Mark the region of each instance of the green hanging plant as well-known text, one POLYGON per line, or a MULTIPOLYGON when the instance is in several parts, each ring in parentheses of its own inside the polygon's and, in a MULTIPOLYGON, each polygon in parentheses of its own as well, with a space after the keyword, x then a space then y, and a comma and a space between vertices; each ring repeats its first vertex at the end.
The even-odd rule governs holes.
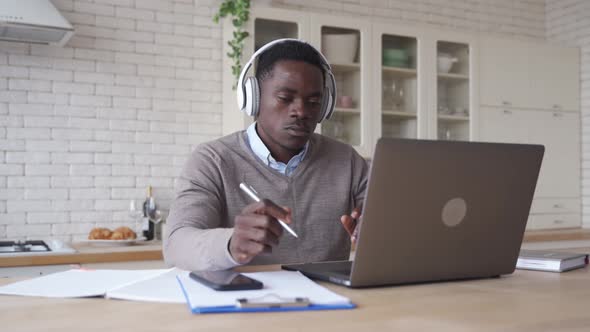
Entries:
MULTIPOLYGON (((233 39, 227 42, 231 49, 227 54, 228 57, 233 60, 232 71, 237 83, 242 68, 241 61, 244 45, 244 40, 250 35, 243 28, 249 18, 250 8, 250 0, 223 0, 219 7, 218 12, 214 15, 213 20, 215 23, 219 23, 219 18, 224 18, 229 15, 231 18, 234 28, 233 35, 233 39)), ((232 88, 236 89, 236 83, 232 88)))

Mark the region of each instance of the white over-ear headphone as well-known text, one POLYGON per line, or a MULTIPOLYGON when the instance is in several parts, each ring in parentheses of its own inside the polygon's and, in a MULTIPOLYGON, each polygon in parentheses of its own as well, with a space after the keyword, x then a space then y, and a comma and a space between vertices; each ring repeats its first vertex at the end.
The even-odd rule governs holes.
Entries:
MULTIPOLYGON (((237 99, 240 110, 251 116, 255 117, 259 114, 260 98, 260 87, 256 77, 252 76, 245 79, 246 74, 256 61, 261 54, 275 45, 280 43, 289 42, 295 42, 309 45, 307 42, 298 39, 286 38, 272 41, 266 44, 254 53, 248 62, 244 66, 239 77, 237 85, 237 99)), ((334 110, 336 95, 336 88, 334 76, 327 60, 324 55, 312 46, 320 57, 322 66, 324 73, 324 77, 325 85, 321 108, 321 114, 318 123, 325 119, 329 119, 334 110)))

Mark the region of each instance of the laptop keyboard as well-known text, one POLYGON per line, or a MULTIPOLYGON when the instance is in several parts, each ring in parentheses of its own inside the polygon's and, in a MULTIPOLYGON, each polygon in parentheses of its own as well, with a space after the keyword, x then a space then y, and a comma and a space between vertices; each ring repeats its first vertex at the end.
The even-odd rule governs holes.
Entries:
POLYGON ((306 265, 306 270, 312 272, 328 272, 336 274, 344 275, 348 276, 351 274, 352 262, 350 261, 337 261, 335 262, 327 262, 317 263, 306 265))

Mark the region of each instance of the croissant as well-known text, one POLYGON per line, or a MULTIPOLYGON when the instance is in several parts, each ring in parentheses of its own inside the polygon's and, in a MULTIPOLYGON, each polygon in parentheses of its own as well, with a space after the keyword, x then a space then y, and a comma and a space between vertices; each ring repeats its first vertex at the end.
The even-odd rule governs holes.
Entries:
POLYGON ((88 236, 88 239, 93 240, 99 240, 110 239, 110 238, 112 234, 111 230, 107 228, 101 228, 97 227, 92 229, 88 236))
POLYGON ((128 227, 124 226, 123 226, 116 228, 113 232, 110 238, 110 239, 115 240, 125 240, 136 239, 137 237, 136 233, 128 227))

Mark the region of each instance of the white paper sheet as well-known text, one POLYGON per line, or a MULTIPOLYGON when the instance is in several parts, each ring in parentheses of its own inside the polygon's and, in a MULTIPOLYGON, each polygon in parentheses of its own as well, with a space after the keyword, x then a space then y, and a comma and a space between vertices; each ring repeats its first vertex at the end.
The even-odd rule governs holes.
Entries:
POLYGON ((272 294, 284 298, 306 297, 312 304, 321 305, 328 305, 349 304, 350 300, 327 289, 314 282, 299 272, 283 271, 276 271, 272 272, 266 272, 244 273, 244 275, 255 279, 263 283, 264 287, 260 290, 222 291, 216 291, 190 278, 187 271, 178 275, 187 294, 191 308, 208 307, 231 306, 236 304, 236 299, 241 298, 251 299, 256 298, 267 297, 272 294))
POLYGON ((0 294, 11 295, 31 296, 65 298, 80 297, 89 297, 104 296, 110 290, 116 289, 136 282, 155 277, 168 271, 167 269, 159 270, 96 270, 75 269, 67 271, 55 273, 37 278, 21 281, 0 287, 0 294))
POLYGON ((166 273, 116 289, 107 291, 106 298, 126 300, 171 303, 186 303, 186 300, 176 278, 179 273, 184 273, 184 271, 176 269, 172 269, 166 273))

